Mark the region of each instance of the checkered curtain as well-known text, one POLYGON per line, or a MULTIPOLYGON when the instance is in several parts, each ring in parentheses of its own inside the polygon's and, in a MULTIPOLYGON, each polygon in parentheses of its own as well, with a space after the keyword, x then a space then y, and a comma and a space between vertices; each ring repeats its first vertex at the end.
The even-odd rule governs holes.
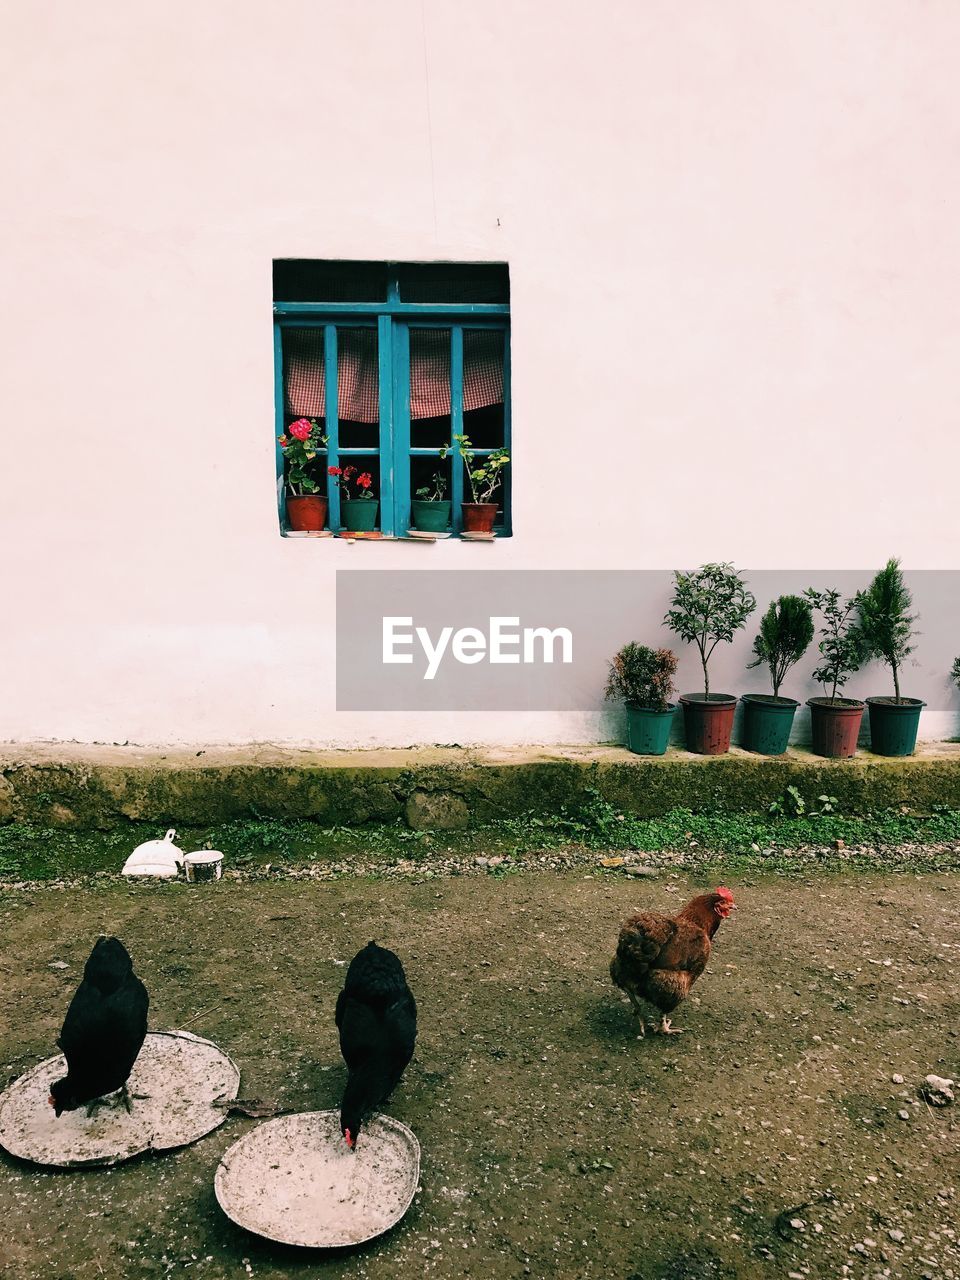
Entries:
MULTIPOLYGON (((371 423, 379 421, 379 378, 377 334, 373 329, 339 329, 338 334, 338 412, 340 420, 371 423)), ((450 414, 450 330, 410 328, 410 352, 411 417, 415 419, 439 417, 450 414)), ((285 409, 289 416, 325 417, 324 329, 284 330, 285 409)), ((503 402, 503 333, 495 330, 464 330, 463 410, 467 411, 503 402)))

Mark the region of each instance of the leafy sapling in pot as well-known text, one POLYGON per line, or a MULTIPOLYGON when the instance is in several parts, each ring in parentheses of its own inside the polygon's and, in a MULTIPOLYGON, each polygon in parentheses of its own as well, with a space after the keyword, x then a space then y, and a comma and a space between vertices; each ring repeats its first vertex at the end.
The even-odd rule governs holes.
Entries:
POLYGON ((729 562, 707 564, 690 573, 675 571, 673 599, 664 620, 667 626, 686 642, 697 646, 703 670, 704 694, 683 694, 679 700, 683 708, 686 742, 689 750, 702 754, 723 754, 729 749, 736 703, 735 695, 710 693, 709 661, 718 644, 732 642, 736 632, 743 628, 757 603, 743 578, 729 562))
POLYGON ((740 698, 744 706, 744 745, 746 749, 768 755, 780 755, 786 750, 798 701, 780 696, 780 690, 787 672, 800 660, 811 644, 814 634, 812 607, 806 599, 793 595, 785 595, 772 602, 761 619, 759 632, 754 641, 754 661, 748 664, 749 669, 763 665, 769 668, 773 695, 747 694, 740 698))
POLYGON ((505 448, 494 449, 479 455, 466 434, 455 434, 453 438, 464 464, 472 501, 461 503, 464 532, 490 535, 500 504, 493 498, 503 481, 505 469, 511 460, 505 448))
MULTIPOLYGON (((412 523, 415 530, 427 532, 444 532, 449 528, 451 509, 451 502, 446 497, 448 482, 446 470, 439 466, 426 483, 417 489, 411 505, 412 523)), ((439 459, 442 464, 450 450, 444 444, 439 451, 439 459)))
POLYGON ((920 716, 924 704, 920 699, 901 697, 900 675, 903 665, 914 650, 916 614, 911 614, 912 598, 897 560, 892 558, 876 575, 868 588, 855 596, 864 661, 878 660, 890 667, 894 688, 894 697, 872 697, 867 699, 871 736, 871 748, 875 753, 890 756, 912 755, 915 749, 920 716))
POLYGON ((663 648, 656 650, 630 641, 616 654, 610 664, 605 696, 609 700, 622 700, 625 706, 627 721, 627 744, 629 749, 638 754, 663 755, 667 749, 676 705, 670 701, 674 692, 673 679, 677 666, 677 658, 672 651, 663 648))
POLYGON ((326 495, 321 493, 317 475, 320 466, 316 461, 318 453, 326 447, 328 440, 315 419, 300 418, 290 424, 278 439, 283 458, 287 521, 293 531, 322 531, 326 522, 328 501, 326 495))
POLYGON ((814 610, 821 615, 820 639, 818 645, 821 663, 813 672, 813 678, 824 688, 823 696, 811 698, 807 703, 811 713, 812 748, 815 754, 832 758, 845 758, 855 755, 864 704, 860 701, 839 696, 838 691, 845 686, 851 674, 858 671, 863 661, 864 643, 855 618, 856 599, 844 599, 839 591, 807 589, 803 594, 814 610))

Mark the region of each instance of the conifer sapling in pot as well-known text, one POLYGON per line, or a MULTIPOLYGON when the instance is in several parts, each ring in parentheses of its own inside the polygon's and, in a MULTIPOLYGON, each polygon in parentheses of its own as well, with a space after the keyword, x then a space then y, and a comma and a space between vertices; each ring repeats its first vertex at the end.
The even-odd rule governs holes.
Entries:
POLYGON ((872 749, 875 753, 890 756, 906 756, 914 753, 923 700, 901 696, 900 679, 901 668, 914 649, 916 615, 910 613, 912 598, 897 560, 892 559, 879 571, 867 589, 858 593, 855 599, 859 617, 858 628, 862 639, 863 661, 880 660, 892 670, 894 697, 871 697, 867 699, 872 749))
POLYGON ((663 755, 667 749, 676 705, 669 701, 674 691, 673 679, 677 666, 677 658, 670 649, 656 649, 630 642, 616 654, 610 664, 605 696, 609 700, 622 700, 625 706, 627 721, 627 744, 629 749, 637 754, 663 755))
POLYGON ((686 642, 697 644, 703 671, 704 694, 683 694, 679 700, 683 710, 686 741, 689 750, 702 754, 722 754, 729 749, 737 698, 733 695, 710 693, 709 661, 719 642, 730 643, 738 630, 742 630, 757 601, 731 563, 708 563, 691 573, 675 571, 673 600, 665 618, 665 624, 686 642))
POLYGON ((800 659, 809 647, 814 635, 812 609, 809 601, 794 595, 785 595, 772 602, 761 619, 759 632, 754 641, 754 661, 748 664, 749 668, 766 665, 769 669, 773 691, 773 695, 747 694, 740 699, 744 705, 743 745, 746 749, 768 755, 780 755, 786 750, 798 701, 780 696, 780 690, 786 674, 800 659))
POLYGON ((813 671, 813 678, 824 687, 824 696, 810 698, 807 703, 811 713, 812 748, 815 754, 832 758, 846 758, 855 755, 864 705, 861 701, 838 696, 838 691, 844 687, 850 675, 858 671, 863 659, 863 640, 854 617, 855 599, 844 600, 838 591, 807 589, 803 594, 814 609, 821 614, 822 622, 818 647, 822 663, 813 671))

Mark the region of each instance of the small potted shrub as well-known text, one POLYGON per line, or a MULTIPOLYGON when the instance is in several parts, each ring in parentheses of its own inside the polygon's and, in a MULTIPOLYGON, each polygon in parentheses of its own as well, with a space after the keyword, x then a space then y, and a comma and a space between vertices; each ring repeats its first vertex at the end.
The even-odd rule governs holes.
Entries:
POLYGON ((627 721, 627 746, 633 752, 646 755, 662 755, 666 752, 676 707, 670 700, 674 691, 672 678, 677 668, 677 657, 668 649, 654 649, 631 642, 621 648, 610 664, 605 697, 624 701, 627 721))
POLYGON ((811 604, 806 600, 794 595, 785 595, 772 602, 761 620, 759 633, 754 641, 755 660, 748 665, 751 669, 764 664, 769 668, 773 694, 747 694, 740 697, 744 707, 743 745, 748 750, 767 755, 781 755, 787 748, 796 710, 800 704, 797 700, 780 696, 780 688, 788 670, 800 660, 813 640, 814 630, 811 604))
POLYGON ((675 570, 673 604, 663 620, 684 642, 697 644, 703 669, 704 694, 685 694, 679 699, 683 709, 685 737, 688 750, 701 754, 724 754, 729 748, 737 699, 734 695, 710 693, 708 662, 719 642, 731 642, 736 632, 743 628, 757 602, 740 575, 730 563, 706 564, 690 574, 675 570))
POLYGON ((856 595, 864 661, 879 660, 891 668, 894 687, 894 697, 871 697, 867 699, 872 751, 885 756, 909 756, 915 751, 920 716, 924 703, 921 699, 901 697, 900 669, 912 651, 917 615, 911 614, 912 597, 904 581, 898 560, 892 559, 876 575, 868 588, 856 595))
POLYGON ((341 493, 341 514, 344 527, 350 532, 365 532, 375 530, 379 503, 372 492, 372 475, 367 472, 360 472, 356 466, 349 465, 343 468, 335 467, 328 468, 328 474, 336 479, 341 493))
MULTIPOLYGON (((443 470, 438 469, 433 475, 429 483, 418 489, 411 505, 412 511, 412 523, 415 530, 427 532, 445 532, 450 525, 451 501, 444 499, 447 488, 447 477, 443 470)), ((446 456, 447 450, 444 446, 439 453, 442 461, 446 456)))
POLYGON ((824 696, 810 698, 807 703, 811 713, 812 749, 816 755, 832 758, 847 758, 855 755, 864 706, 861 701, 838 696, 838 692, 846 683, 850 675, 858 670, 862 661, 863 643, 853 617, 855 600, 844 600, 836 590, 819 591, 806 589, 804 596, 823 619, 818 647, 822 663, 813 673, 813 678, 823 686, 824 696))
POLYGON ((300 418, 291 424, 278 440, 284 455, 286 511, 290 528, 295 531, 322 531, 326 522, 328 504, 327 497, 319 491, 319 485, 311 472, 318 450, 326 446, 328 437, 322 435, 318 423, 313 419, 300 418))
POLYGON ((472 501, 461 503, 464 532, 491 534, 499 506, 492 498, 502 482, 504 469, 510 461, 508 452, 502 447, 482 456, 478 465, 474 466, 476 457, 472 443, 465 434, 456 434, 454 440, 465 465, 472 501))

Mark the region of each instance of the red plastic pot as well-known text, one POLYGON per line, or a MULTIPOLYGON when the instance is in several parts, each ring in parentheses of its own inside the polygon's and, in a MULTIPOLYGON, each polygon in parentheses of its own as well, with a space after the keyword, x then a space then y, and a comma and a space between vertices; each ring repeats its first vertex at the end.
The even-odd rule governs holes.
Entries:
POLYGON ((463 522, 463 529, 468 532, 491 533, 498 508, 496 503, 461 503, 463 522))
POLYGON ((812 749, 815 754, 829 758, 850 758, 856 754, 857 744, 864 708, 864 704, 860 700, 815 698, 807 701, 811 713, 812 749))
POLYGON ((729 751, 737 699, 731 695, 721 694, 701 695, 681 695, 680 702, 683 710, 685 741, 688 750, 697 754, 712 755, 723 754, 729 751))
POLYGON ((326 522, 328 505, 327 497, 320 495, 306 495, 300 496, 288 495, 286 501, 287 518, 291 529, 295 531, 323 531, 326 522))

